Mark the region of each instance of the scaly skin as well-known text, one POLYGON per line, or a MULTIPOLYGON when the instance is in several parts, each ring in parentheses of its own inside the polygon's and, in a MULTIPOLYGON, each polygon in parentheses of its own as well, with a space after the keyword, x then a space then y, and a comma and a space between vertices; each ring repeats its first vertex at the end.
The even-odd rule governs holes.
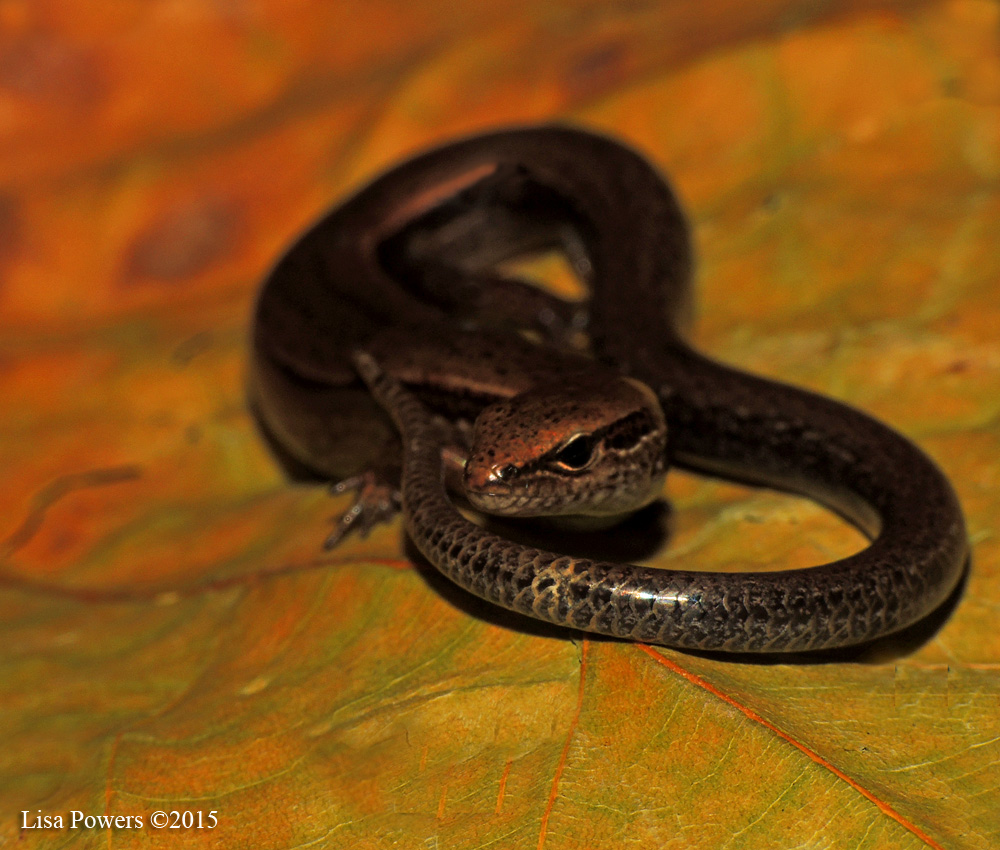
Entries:
POLYGON ((726 574, 661 569, 583 559, 516 545, 469 522, 454 507, 442 482, 440 446, 426 409, 397 382, 386 376, 368 354, 358 353, 355 364, 379 402, 390 412, 404 439, 403 499, 408 532, 424 556, 456 584, 495 604, 550 623, 622 638, 689 649, 768 653, 816 650, 855 644, 900 629, 922 613, 935 588, 945 586, 946 561, 937 560, 919 570, 891 558, 873 562, 873 549, 822 569, 726 574))

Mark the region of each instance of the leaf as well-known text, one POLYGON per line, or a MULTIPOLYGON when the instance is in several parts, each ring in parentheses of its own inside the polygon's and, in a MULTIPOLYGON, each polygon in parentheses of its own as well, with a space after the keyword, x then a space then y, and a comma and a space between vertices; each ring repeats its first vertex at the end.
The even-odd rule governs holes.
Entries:
MULTIPOLYGON (((396 4, 139 5, 107 17, 98 6, 37 4, 47 15, 4 9, 0 80, 4 168, 0 184, 0 469, 0 727, 6 731, 0 762, 0 840, 25 846, 484 847, 994 847, 1000 839, 1000 549, 995 531, 1000 460, 999 248, 1000 84, 997 5, 986 2, 808 4, 587 4, 396 4), (697 345, 723 359, 851 401, 912 436, 942 464, 960 492, 975 550, 965 592, 936 622, 868 653, 808 663, 744 663, 573 635, 496 611, 452 588, 405 548, 399 523, 325 554, 319 545, 343 501, 283 478, 247 414, 243 386, 247 326, 256 285, 282 247, 323 208, 398 156, 461 131, 557 116, 608 130, 638 146, 669 172, 692 215, 699 251, 697 345), (216 814, 217 826, 154 829, 149 819, 156 810, 216 814), (84 816, 140 816, 144 826, 70 825, 73 810, 84 816), (63 827, 30 829, 36 817, 60 815, 63 827)), ((822 563, 862 547, 859 536, 807 501, 674 473, 669 482, 671 539, 649 561, 731 569, 822 563)))

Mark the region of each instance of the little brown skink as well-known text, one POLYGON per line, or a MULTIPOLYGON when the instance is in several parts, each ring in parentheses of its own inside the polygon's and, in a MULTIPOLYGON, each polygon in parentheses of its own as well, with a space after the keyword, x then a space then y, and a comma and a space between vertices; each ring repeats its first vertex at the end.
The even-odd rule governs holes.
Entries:
POLYGON ((671 190, 645 159, 617 142, 585 131, 537 126, 474 137, 425 153, 384 174, 313 227, 276 266, 260 294, 254 328, 252 394, 263 424, 286 450, 318 472, 336 478, 398 463, 398 433, 377 404, 386 404, 403 432, 406 460, 403 496, 411 535, 432 563, 467 589, 516 611, 577 628, 673 646, 743 652, 790 652, 856 644, 907 626, 940 605, 959 580, 967 555, 966 527, 955 494, 938 467, 910 441, 859 411, 827 398, 725 367, 697 353, 683 340, 691 262, 687 225, 671 190), (463 470, 469 500, 488 511, 538 513, 529 491, 536 481, 556 513, 616 514, 654 498, 667 459, 679 466, 805 494, 839 512, 873 539, 863 552, 824 566, 779 572, 721 573, 657 569, 569 558, 520 546, 467 524, 444 497, 441 446, 464 439, 448 427, 485 411, 463 470), (503 280, 496 266, 518 252, 557 244, 564 247, 591 291, 585 311, 503 280), (584 389, 616 385, 586 426, 550 414, 538 428, 539 406, 518 424, 521 393, 565 412, 584 389), (584 326, 596 362, 562 344, 584 326), (622 498, 605 499, 616 470, 623 473, 622 498), (355 377, 357 368, 375 389, 379 403, 355 377), (591 470, 603 484, 587 492, 591 470), (551 341, 540 346, 525 338, 534 334, 551 341), (430 404, 439 419, 429 420, 423 405, 430 404))

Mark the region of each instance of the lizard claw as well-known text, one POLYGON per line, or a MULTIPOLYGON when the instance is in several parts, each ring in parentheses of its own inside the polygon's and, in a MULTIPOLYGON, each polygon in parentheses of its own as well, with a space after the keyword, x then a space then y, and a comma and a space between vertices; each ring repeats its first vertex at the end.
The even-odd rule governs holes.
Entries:
POLYGON ((338 495, 355 490, 356 496, 354 504, 338 517, 332 519, 336 526, 324 542, 324 550, 330 550, 337 546, 351 530, 356 528, 364 539, 377 524, 391 521, 401 509, 401 496, 397 488, 381 481, 370 471, 341 481, 331 487, 331 493, 338 495))

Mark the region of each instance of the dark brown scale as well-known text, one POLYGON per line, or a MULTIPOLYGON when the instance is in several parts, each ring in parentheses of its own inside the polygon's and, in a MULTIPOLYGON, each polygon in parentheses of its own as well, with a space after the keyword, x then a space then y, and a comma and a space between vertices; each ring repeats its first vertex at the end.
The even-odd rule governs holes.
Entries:
MULTIPOLYGON (((386 453, 383 422, 373 404, 353 395, 351 409, 336 406, 317 386, 357 393, 347 353, 373 341, 385 327, 408 329, 444 320, 449 308, 421 298, 409 276, 420 257, 407 257, 408 243, 442 264, 480 274, 527 244, 554 244, 567 229, 586 254, 590 292, 588 337, 598 359, 655 389, 667 417, 675 463, 690 469, 803 493, 843 514, 872 538, 871 546, 851 557, 810 569, 733 574, 659 569, 578 559, 522 547, 470 524, 452 506, 441 482, 440 439, 421 404, 398 383, 398 375, 364 355, 356 363, 401 430, 405 444, 403 490, 409 532, 425 556, 453 581, 491 602, 558 624, 652 643, 735 652, 788 652, 857 644, 907 626, 939 606, 959 581, 968 552, 964 520, 952 487, 932 461, 905 437, 841 403, 715 363, 689 348, 680 331, 689 313, 691 255, 687 225, 670 188, 642 157, 608 138, 566 128, 538 127, 474 137, 428 152, 383 175, 308 232, 272 273, 261 295, 254 329, 254 396, 263 419, 288 448, 317 468, 340 471, 355 455, 374 459, 386 453), (396 265, 388 276, 375 253, 381 241, 396 265), (367 454, 359 449, 358 432, 372 440, 367 454), (420 217, 437 206, 441 211, 434 223, 420 217)), ((522 356, 515 340, 481 347, 507 366, 522 356)), ((499 324, 518 315, 518 303, 499 302, 499 324)), ((439 364, 447 391, 448 369, 462 370, 462 361, 439 364)))
POLYGON ((638 411, 608 428, 603 436, 608 445, 614 448, 627 448, 636 444, 643 434, 648 432, 650 426, 648 414, 643 411, 638 411))

